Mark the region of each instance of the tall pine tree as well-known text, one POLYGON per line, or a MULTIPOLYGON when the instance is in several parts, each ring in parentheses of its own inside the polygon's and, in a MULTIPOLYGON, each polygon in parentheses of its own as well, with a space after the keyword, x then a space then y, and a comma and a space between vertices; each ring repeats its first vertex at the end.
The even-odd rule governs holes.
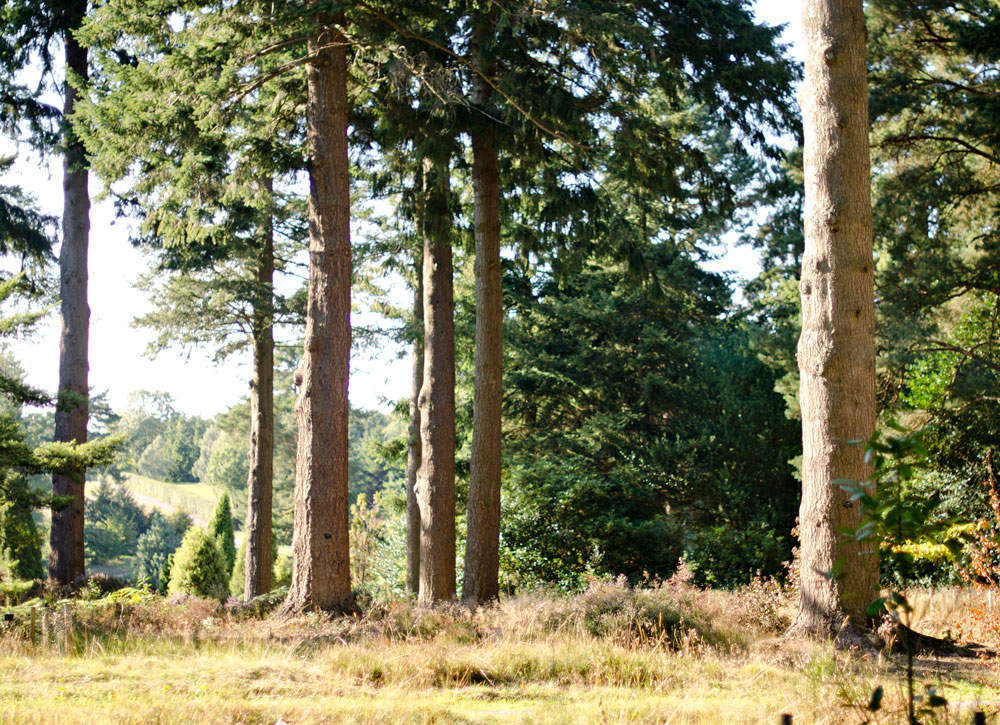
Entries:
MULTIPOLYGON (((0 18, 2 88, 6 89, 5 105, 20 106, 29 122, 55 116, 35 101, 35 94, 17 86, 14 76, 32 63, 41 69, 44 80, 57 64, 53 52, 61 43, 63 80, 58 90, 63 99, 59 144, 64 161, 62 239, 59 257, 62 330, 60 335, 59 398, 55 419, 55 441, 83 443, 87 442, 89 313, 87 293, 90 198, 88 188, 88 160, 70 121, 79 99, 75 84, 89 76, 88 48, 76 36, 89 10, 86 0, 52 1, 7 3, 0 18)), ((72 502, 52 514, 49 573, 56 582, 67 584, 84 574, 84 469, 53 474, 54 493, 72 502)), ((48 150, 52 149, 53 134, 32 122, 32 143, 48 150)))
POLYGON ((791 633, 827 636, 837 634, 845 613, 856 627, 867 625, 866 610, 879 580, 876 554, 836 533, 841 527, 856 528, 860 525, 860 509, 838 485, 839 480, 867 481, 870 468, 858 440, 867 440, 875 428, 875 361, 873 267, 868 135, 865 17, 861 2, 808 1, 804 10, 806 69, 802 102, 805 137, 805 241, 801 275, 802 325, 798 348, 803 435, 802 500, 800 516, 801 566, 800 605, 791 633), (835 562, 843 556, 845 563, 839 576, 835 562))

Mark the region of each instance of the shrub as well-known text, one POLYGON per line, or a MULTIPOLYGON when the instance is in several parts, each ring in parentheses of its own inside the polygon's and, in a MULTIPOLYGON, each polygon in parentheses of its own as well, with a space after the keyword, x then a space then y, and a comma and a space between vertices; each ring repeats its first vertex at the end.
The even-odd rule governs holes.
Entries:
POLYGON ((80 594, 81 598, 88 600, 98 600, 120 590, 131 588, 131 582, 125 579, 101 573, 96 573, 91 575, 81 589, 80 594))
POLYGON ((151 523, 147 532, 139 537, 133 562, 133 572, 137 582, 146 581, 153 589, 163 590, 166 585, 162 578, 162 573, 166 565, 167 559, 179 546, 184 532, 176 530, 159 512, 153 512, 150 516, 151 523))
POLYGON ((209 535, 215 540, 222 555, 225 569, 226 581, 232 573, 236 559, 236 552, 234 538, 232 510, 228 493, 223 493, 218 502, 212 518, 209 524, 209 535))
POLYGON ((42 560, 42 537, 35 523, 31 507, 25 504, 25 500, 30 496, 30 490, 25 478, 17 475, 8 475, 6 482, 8 502, 0 502, 0 557, 7 555, 11 562, 13 575, 21 579, 44 579, 47 573, 42 560))
POLYGON ((160 591, 168 591, 171 573, 176 552, 176 551, 168 555, 159 575, 160 591))
POLYGON ((782 586, 774 577, 766 578, 758 571, 749 583, 734 590, 732 594, 733 603, 730 609, 734 622, 742 627, 749 627, 773 634, 779 634, 785 631, 790 624, 782 609, 782 586))
MULTIPOLYGON (((286 556, 279 556, 276 542, 272 536, 272 590, 289 585, 291 578, 291 559, 286 556)), ((244 590, 246 547, 245 539, 237 551, 235 563, 229 581, 229 592, 233 597, 242 598, 244 590)))
POLYGON ((725 526, 714 526, 698 531, 694 536, 685 554, 685 559, 694 573, 695 581, 700 586, 730 588, 749 584, 754 578, 755 572, 765 577, 780 576, 784 574, 784 562, 790 559, 791 542, 789 536, 781 536, 763 522, 756 522, 743 527, 725 526))
POLYGON ((292 558, 286 554, 279 554, 276 559, 273 572, 273 584, 275 588, 287 587, 291 584, 292 568, 292 558))
POLYGON ((138 537, 146 531, 149 525, 149 519, 126 488, 112 485, 104 480, 99 486, 93 499, 86 501, 85 545, 89 564, 101 564, 135 554, 138 537))
POLYGON ((631 464, 616 465, 613 472, 604 471, 582 456, 569 453, 559 458, 534 458, 511 468, 504 489, 501 560, 506 583, 521 586, 545 582, 570 591, 585 587, 587 573, 616 576, 624 573, 632 583, 640 581, 644 571, 656 576, 667 576, 672 572, 681 553, 683 534, 674 517, 666 514, 661 490, 642 467, 631 464))
POLYGON ((192 527, 185 536, 172 562, 168 587, 168 594, 184 593, 223 600, 227 596, 228 582, 223 557, 214 539, 200 527, 192 527))
POLYGON ((228 586, 230 595, 237 598, 242 598, 244 591, 246 544, 245 539, 237 551, 233 568, 230 577, 228 586))

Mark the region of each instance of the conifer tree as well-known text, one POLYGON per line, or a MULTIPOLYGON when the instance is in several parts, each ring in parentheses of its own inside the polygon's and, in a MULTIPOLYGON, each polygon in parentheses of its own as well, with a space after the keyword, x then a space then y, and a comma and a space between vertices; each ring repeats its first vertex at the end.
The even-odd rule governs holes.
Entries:
POLYGON ((990 455, 1000 434, 1000 406, 994 394, 1000 375, 1000 333, 995 322, 1000 289, 995 271, 1000 261, 1000 233, 995 222, 1000 202, 1000 134, 996 121, 1000 108, 1000 55, 995 39, 1000 33, 1000 17, 994 4, 983 0, 958 7, 949 2, 881 0, 867 5, 874 182, 873 191, 878 306, 879 404, 928 419, 929 430, 925 440, 932 464, 956 482, 940 491, 946 501, 972 519, 986 513, 990 455))
MULTIPOLYGON (((421 437, 419 396, 424 374, 422 337, 423 315, 422 254, 414 260, 415 273, 414 298, 412 307, 414 326, 419 328, 412 345, 412 379, 408 410, 406 488, 406 518, 407 522, 405 587, 408 593, 416 595, 419 591, 420 551, 420 510, 417 495, 417 479, 421 463, 422 442, 421 437)), ((416 192, 423 195, 422 172, 416 192)))
POLYGON ((167 570, 164 578, 168 579, 167 590, 170 594, 184 593, 198 596, 225 599, 228 588, 228 578, 225 572, 225 559, 217 543, 204 529, 194 526, 187 531, 178 550, 168 558, 167 570))
POLYGON ((446 156, 431 161, 425 169, 425 182, 427 186, 427 216, 424 237, 422 281, 424 326, 423 377, 419 398, 421 437, 421 461, 416 488, 421 517, 419 600, 426 603, 452 599, 455 593, 455 394, 454 311, 450 194, 450 159, 446 156))
POLYGON ((803 436, 801 528, 801 590, 799 610, 790 632, 826 636, 837 633, 845 613, 855 627, 867 625, 866 610, 878 581, 877 556, 857 542, 846 543, 837 532, 841 527, 856 529, 860 523, 860 509, 838 485, 838 480, 867 481, 870 469, 859 441, 867 440, 875 428, 875 361, 872 235, 868 141, 868 91, 866 75, 865 19, 861 1, 808 0, 804 9, 806 60, 802 99, 805 140, 805 244, 801 275, 802 325, 798 348, 803 436), (844 565, 839 575, 835 563, 843 556, 844 565))
MULTIPOLYGON (((24 443, 24 434, 17 422, 17 415, 25 404, 39 405, 48 402, 48 396, 24 384, 19 368, 16 364, 13 370, 7 369, 0 373, 0 392, 2 396, 0 418, 0 541, 0 560, 14 561, 13 574, 23 579, 43 579, 45 575, 41 554, 41 538, 31 512, 45 503, 43 499, 29 485, 24 474, 33 470, 31 451, 24 443)), ((51 232, 56 221, 39 213, 28 196, 18 186, 0 185, 0 256, 20 255, 22 267, 44 266, 50 260, 52 243, 51 232)), ((38 312, 1 321, 7 335, 28 328, 39 318, 38 312)), ((0 288, 0 302, 4 302, 22 292, 16 280, 8 280, 0 288)), ((0 175, 9 169, 14 159, 0 159, 0 175)))
POLYGON ((493 13, 480 12, 476 18, 470 50, 476 71, 470 80, 472 102, 483 116, 471 132, 474 209, 476 310, 473 432, 468 505, 468 525, 462 591, 463 601, 473 604, 493 601, 499 597, 499 563, 502 414, 503 320, 500 197, 498 161, 489 107, 493 93, 488 81, 497 70, 490 60, 495 50, 492 44, 496 19, 493 13))
POLYGON ((296 410, 298 434, 293 541, 293 571, 284 611, 345 608, 352 606, 349 559, 347 466, 348 462, 348 376, 351 342, 350 317, 351 273, 349 168, 347 134, 349 108, 347 90, 347 45, 344 16, 320 11, 315 14, 308 41, 307 82, 307 135, 310 163, 309 226, 310 259, 304 358, 296 379, 300 389, 296 410))
MULTIPOLYGON (((640 247, 627 247, 638 236, 646 243, 651 235, 634 233, 635 222, 618 213, 609 195, 604 208, 594 208, 595 188, 610 167, 634 169, 647 214, 670 217, 709 215, 722 220, 733 210, 733 189, 700 144, 702 114, 683 115, 693 101, 717 106, 723 124, 738 128, 752 143, 763 144, 765 127, 784 126, 793 71, 774 46, 775 30, 755 25, 745 10, 722 3, 683 9, 664 3, 574 3, 542 12, 502 2, 484 2, 461 8, 444 4, 404 3, 390 11, 370 10, 401 39, 406 52, 389 70, 418 89, 411 107, 420 107, 427 119, 435 105, 452 120, 436 136, 437 146, 450 142, 458 129, 470 135, 475 206, 473 216, 477 242, 489 242, 476 261, 485 285, 476 324, 481 330, 477 358, 473 445, 464 598, 482 602, 496 596, 497 519, 500 471, 499 375, 500 361, 499 233, 504 219, 522 252, 554 260, 557 251, 617 236, 600 232, 615 226, 622 231, 620 253, 641 262, 640 247), (697 77, 689 80, 678 70, 678 57, 698 68, 697 77), (516 189, 516 201, 503 210, 503 189, 516 189), (594 121, 603 116, 617 121, 604 129, 594 121), (680 201, 692 187, 690 212, 680 211, 689 200, 680 201), (612 56, 604 51, 610 46, 628 50, 612 56), (660 52, 669 41, 670 54, 660 52)), ((404 128, 409 107, 397 112, 390 103, 384 112, 404 128)), ((416 150, 422 148, 419 137, 410 132, 416 150)), ((565 269, 575 264, 566 254, 565 269)), ((435 516, 421 507, 421 517, 435 516)), ((426 448, 421 465, 428 468, 426 448)), ((421 416, 421 426, 434 428, 421 416)))
POLYGON ((101 58, 109 81, 93 88, 96 102, 84 106, 82 118, 95 161, 106 179, 132 179, 131 188, 116 193, 144 219, 139 242, 157 251, 157 272, 172 272, 166 284, 147 281, 156 307, 139 322, 160 332, 152 348, 213 344, 218 360, 250 346, 253 357, 253 378, 250 388, 250 464, 248 468, 246 594, 248 599, 271 590, 271 573, 267 560, 272 534, 274 416, 274 327, 297 319, 284 297, 275 293, 275 275, 282 273, 304 236, 303 201, 286 187, 303 167, 300 109, 302 83, 294 64, 303 43, 283 42, 290 29, 272 15, 254 27, 254 3, 236 4, 222 11, 194 12, 191 8, 177 9, 191 20, 178 30, 158 8, 139 22, 134 8, 112 4, 102 8, 87 31, 109 49, 101 58), (175 104, 163 109, 150 100, 168 90, 174 94, 175 104), (242 43, 236 46, 213 44, 212 38, 235 33, 242 43), (248 72, 267 79, 259 88, 241 81, 248 72), (125 37, 134 38, 129 52, 114 45, 125 37), (130 63, 118 63, 122 53, 131 54, 130 63), (134 172, 136 156, 141 160, 141 173, 134 172), (270 45, 281 51, 257 53, 270 45), (227 68, 219 83, 218 67, 227 68))
POLYGON ((180 532, 159 512, 155 511, 150 514, 149 529, 139 537, 133 562, 133 573, 137 582, 146 582, 154 589, 162 591, 167 589, 162 577, 167 560, 180 545, 184 532, 180 532))
MULTIPOLYGON (((55 134, 40 124, 46 118, 62 118, 59 135, 64 164, 63 193, 62 243, 59 256, 62 329, 60 342, 59 397, 55 418, 55 441, 82 444, 87 442, 89 312, 87 292, 90 196, 88 189, 88 164, 83 147, 70 122, 79 98, 74 83, 89 76, 88 48, 80 42, 77 33, 88 12, 87 0, 72 0, 65 2, 15 2, 7 4, 0 19, 0 73, 3 77, 0 86, 14 91, 4 95, 25 114, 34 132, 32 142, 44 149, 51 149, 55 134), (51 51, 60 40, 63 50, 62 112, 58 114, 38 103, 34 94, 18 87, 14 79, 16 74, 32 62, 38 62, 44 79, 56 63, 51 51)), ((71 501, 69 505, 52 514, 49 573, 56 582, 67 584, 84 574, 84 493, 85 469, 53 474, 54 493, 71 501)))
POLYGON ((228 493, 224 492, 218 501, 208 528, 208 534, 217 544, 222 555, 227 584, 234 567, 236 554, 232 512, 228 493))
MULTIPOLYGON (((25 443, 25 434, 11 409, 5 409, 0 412, 0 557, 16 560, 15 573, 25 577, 38 578, 42 576, 38 534, 31 516, 33 510, 47 505, 57 512, 72 503, 72 497, 44 494, 27 484, 26 476, 55 472, 73 477, 79 469, 112 462, 115 449, 121 442, 120 438, 110 437, 79 444, 56 441, 33 447, 25 443)), ((0 374, 0 394, 7 408, 20 409, 21 405, 43 406, 55 403, 50 396, 6 374, 0 374)), ((13 315, 0 319, 0 333, 5 335, 18 333, 28 329, 44 314, 44 310, 13 315)), ((0 305, 26 293, 23 275, 17 275, 0 283, 0 305)))
POLYGON ((360 130, 378 145, 387 173, 412 183, 405 203, 417 240, 417 251, 404 249, 406 262, 396 261, 399 267, 419 259, 415 275, 420 300, 413 305, 422 327, 414 336, 420 349, 413 357, 415 399, 411 405, 410 429, 412 433, 409 454, 409 470, 415 480, 408 504, 408 584, 417 590, 419 600, 426 603, 452 599, 455 595, 455 367, 453 259, 455 205, 452 190, 453 160, 461 150, 455 125, 455 104, 460 92, 454 81, 454 57, 445 50, 457 15, 442 4, 394 6, 392 16, 376 7, 364 6, 377 18, 371 30, 378 42, 402 44, 403 53, 387 62, 385 71, 374 75, 381 80, 370 92, 372 107, 363 109, 360 130))

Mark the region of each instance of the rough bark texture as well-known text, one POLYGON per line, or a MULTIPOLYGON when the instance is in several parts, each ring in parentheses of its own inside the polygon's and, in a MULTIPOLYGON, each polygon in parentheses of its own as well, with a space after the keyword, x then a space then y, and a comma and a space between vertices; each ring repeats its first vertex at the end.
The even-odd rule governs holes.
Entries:
POLYGON ((342 26, 343 17, 319 16, 317 33, 309 41, 310 62, 306 66, 308 91, 307 130, 310 155, 309 242, 310 259, 304 358, 298 376, 302 382, 295 410, 298 425, 293 544, 293 576, 283 611, 346 609, 352 606, 350 579, 348 523, 348 379, 351 337, 350 316, 351 255, 349 233, 350 210, 347 129, 347 76, 346 41, 335 23, 342 26))
MULTIPOLYGON (((419 338, 413 343, 412 384, 409 404, 408 449, 406 480, 406 506, 407 526, 406 549, 406 591, 410 594, 417 594, 419 590, 420 572, 420 511, 416 493, 418 472, 421 464, 421 433, 419 395, 423 380, 423 341, 419 338)), ((415 288, 413 313, 415 325, 423 326, 423 302, 422 259, 418 254, 417 282, 415 288)))
MULTIPOLYGON (((87 441, 88 397, 89 310, 87 288, 88 272, 89 214, 90 206, 87 165, 83 147, 67 123, 65 127, 63 237, 59 261, 60 271, 61 327, 59 374, 59 403, 55 415, 55 440, 83 443, 87 441)), ((53 475, 53 494, 72 498, 67 508, 52 513, 49 572, 51 578, 61 584, 69 584, 85 573, 84 554, 84 493, 85 469, 53 475)), ((88 52, 68 33, 65 42, 65 68, 81 77, 87 77, 88 52)), ((68 117, 74 110, 77 93, 67 82, 64 87, 64 116, 68 117)), ((87 6, 84 2, 80 10, 81 18, 87 6)))
POLYGON ((835 635, 847 615, 853 625, 866 626, 865 606, 876 596, 878 566, 875 554, 860 555, 858 546, 845 544, 835 532, 838 527, 858 527, 859 511, 834 480, 866 481, 871 471, 864 461, 864 446, 848 442, 867 439, 875 427, 875 368, 872 233, 864 13, 861 0, 807 0, 804 13, 806 57, 802 102, 805 137, 805 248, 801 278, 802 328, 798 349, 803 437, 803 494, 800 512, 801 550, 801 601, 791 634, 835 635), (836 581, 827 576, 842 555, 844 577, 836 581))
POLYGON ((274 428, 273 405, 274 355, 273 324, 273 285, 274 261, 273 232, 269 227, 265 232, 257 272, 258 292, 254 307, 253 333, 254 375, 251 385, 250 408, 250 440, 247 507, 245 531, 246 541, 244 580, 244 600, 248 601, 270 591, 272 586, 272 520, 274 428))
MULTIPOLYGON (((503 322, 500 213, 499 208, 499 179, 496 150, 492 132, 486 127, 472 133, 474 205, 476 312, 473 434, 468 505, 468 525, 462 593, 463 602, 474 605, 488 602, 499 598, 499 546, 500 524, 502 361, 502 328, 503 322)), ((485 80, 477 76, 473 81, 473 102, 481 106, 488 102, 491 90, 485 80)))
POLYGON ((455 594, 455 504, 454 467, 455 437, 453 270, 451 239, 451 214, 449 202, 449 161, 444 159, 436 162, 427 175, 427 232, 424 237, 423 266, 424 310, 424 374, 419 400, 421 435, 421 464, 418 477, 417 492, 421 516, 419 601, 425 604, 453 599, 455 594))

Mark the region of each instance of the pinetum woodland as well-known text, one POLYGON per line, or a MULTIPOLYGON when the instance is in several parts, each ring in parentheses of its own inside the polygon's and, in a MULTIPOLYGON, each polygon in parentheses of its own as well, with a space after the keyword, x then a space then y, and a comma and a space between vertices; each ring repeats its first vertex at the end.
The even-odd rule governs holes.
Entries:
POLYGON ((430 603, 458 599, 474 606, 543 582, 575 590, 590 576, 669 577, 683 556, 700 585, 726 587, 781 573, 794 545, 801 546, 801 601, 792 632, 812 635, 867 624, 866 604, 878 581, 941 583, 958 575, 945 535, 920 550, 912 541, 850 541, 863 513, 837 482, 868 480, 872 470, 860 443, 892 422, 923 433, 927 459, 907 491, 934 496, 941 515, 974 522, 989 512, 993 449, 999 439, 1000 149, 1000 15, 995 2, 806 1, 802 68, 742 0, 358 2, 6 1, 0 9, 0 127, 7 139, 64 162, 64 216, 47 218, 17 186, 0 185, 0 252, 21 265, 0 287, 10 307, 3 334, 29 326, 57 298, 62 322, 58 392, 34 390, 9 352, 1 360, 0 545, 7 577, 74 584, 94 565, 131 558, 134 573, 155 587, 178 582, 173 551, 208 561, 214 589, 250 600, 275 589, 274 551, 292 547, 283 611, 351 610, 357 591, 371 584, 430 603), (200 347, 253 360, 249 398, 209 421, 182 415, 163 394, 139 393, 127 410, 114 411, 88 385, 90 203, 95 193, 110 195, 151 264, 141 284, 153 306, 138 322, 154 332, 154 349, 200 347), (352 350, 391 343, 412 347, 412 394, 390 415, 350 408, 347 383, 352 350), (184 518, 145 513, 123 489, 96 481, 207 481, 236 505, 197 543, 184 518), (760 271, 742 285, 704 264, 737 243, 757 251, 760 271), (381 313, 379 326, 351 329, 351 308, 362 303, 381 313), (236 558, 228 529, 234 516, 246 542, 236 558), (48 566, 43 565, 41 526, 48 526, 48 566), (412 305, 396 304, 404 284, 412 305), (31 513, 51 509, 49 524, 31 513))

